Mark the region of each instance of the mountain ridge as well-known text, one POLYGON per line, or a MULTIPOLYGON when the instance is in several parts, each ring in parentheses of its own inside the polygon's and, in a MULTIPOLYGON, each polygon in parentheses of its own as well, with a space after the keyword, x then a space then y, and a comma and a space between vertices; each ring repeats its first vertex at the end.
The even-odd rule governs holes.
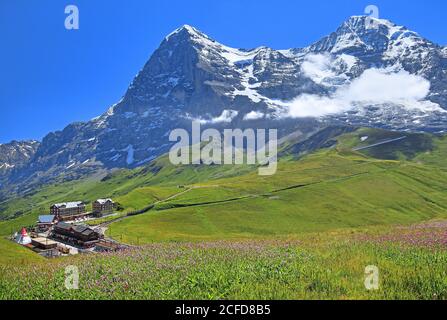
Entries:
MULTIPOLYGON (((366 104, 354 102, 350 109, 318 117, 290 116, 290 110, 296 97, 329 97, 328 103, 342 89, 346 89, 369 70, 380 68, 389 73, 403 71, 429 81, 431 87, 426 101, 447 109, 447 50, 421 37, 416 33, 385 20, 355 15, 343 23, 336 31, 305 48, 277 50, 262 46, 249 50, 232 48, 219 43, 194 27, 184 25, 165 37, 148 61, 133 80, 122 99, 98 117, 86 122, 72 123, 60 131, 50 133, 44 138, 27 166, 9 173, 8 181, 11 186, 20 184, 39 185, 62 175, 76 177, 92 174, 99 170, 125 167, 132 168, 149 162, 168 150, 171 144, 167 137, 173 128, 189 128, 192 119, 201 121, 204 126, 245 128, 250 127, 265 128, 276 127, 282 137, 298 129, 305 133, 332 124, 344 124, 356 126, 369 126, 406 131, 423 131, 444 133, 447 128, 447 116, 441 110, 428 112, 417 109, 409 109, 398 103, 382 101, 366 104), (378 24, 373 29, 367 26, 368 18, 378 24)), ((345 105, 351 102, 341 101, 345 105)))
POLYGON ((0 176, 13 169, 13 168, 22 166, 26 164, 34 155, 38 148, 40 144, 37 140, 26 140, 20 141, 14 140, 4 144, 0 144, 0 176))

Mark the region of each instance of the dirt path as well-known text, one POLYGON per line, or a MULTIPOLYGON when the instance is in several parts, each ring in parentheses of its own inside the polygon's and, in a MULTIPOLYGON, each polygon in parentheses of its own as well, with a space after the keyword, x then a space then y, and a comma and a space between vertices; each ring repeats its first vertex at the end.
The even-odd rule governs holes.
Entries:
POLYGON ((404 137, 401 137, 380 142, 370 145, 367 146, 354 148, 353 151, 359 151, 371 148, 382 145, 398 141, 402 140, 407 138, 407 136, 402 136, 404 137))
MULTIPOLYGON (((309 183, 305 184, 293 185, 286 187, 270 191, 257 194, 250 194, 234 198, 227 199, 221 200, 197 203, 185 204, 179 204, 169 208, 170 209, 189 207, 203 206, 210 205, 226 203, 244 200, 251 198, 271 196, 273 194, 282 192, 294 189, 304 188, 320 184, 322 183, 335 182, 352 179, 362 175, 371 174, 367 171, 350 175, 319 181, 309 183)), ((190 187, 183 191, 173 195, 165 199, 154 202, 151 206, 147 211, 149 211, 158 204, 171 200, 180 196, 195 189, 206 188, 217 188, 221 185, 206 185, 204 186, 196 186, 190 187)), ((111 223, 117 222, 129 217, 130 216, 126 215, 110 221, 108 221, 99 225, 104 234, 108 228, 111 223)), ((378 171, 386 171, 391 169, 384 169, 378 171)))
MULTIPOLYGON (((96 229, 100 229, 101 232, 104 236, 108 229, 110 224, 121 221, 130 216, 126 215, 123 215, 123 216, 117 218, 106 222, 102 223, 95 227, 96 229)), ((171 200, 184 194, 194 189, 200 188, 202 187, 192 187, 180 192, 175 194, 167 198, 160 200, 157 201, 150 205, 150 207, 148 211, 150 210, 158 204, 171 200)))

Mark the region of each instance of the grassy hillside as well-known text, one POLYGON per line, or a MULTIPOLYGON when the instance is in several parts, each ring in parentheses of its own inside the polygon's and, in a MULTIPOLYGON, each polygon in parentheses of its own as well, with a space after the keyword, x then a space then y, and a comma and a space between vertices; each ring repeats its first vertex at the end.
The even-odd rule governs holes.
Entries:
POLYGON ((4 216, 23 211, 19 218, 0 222, 0 235, 5 236, 25 225, 33 224, 36 216, 53 202, 81 199, 88 202, 100 197, 112 197, 124 207, 124 212, 139 209, 155 203, 155 207, 147 213, 111 223, 107 234, 121 241, 142 246, 123 252, 100 255, 84 255, 47 261, 28 250, 2 238, 0 244, 0 299, 447 299, 447 287, 445 276, 446 254, 447 206, 447 138, 424 135, 410 135, 405 139, 356 151, 352 150, 399 137, 399 133, 373 129, 359 129, 334 137, 332 129, 320 134, 315 141, 287 143, 276 174, 272 176, 259 176, 252 166, 171 166, 165 156, 142 168, 131 170, 120 170, 108 175, 43 188, 26 197, 1 204, 4 216), (64 290, 64 270, 67 265, 78 265, 82 276, 79 290, 64 290), (373 264, 380 269, 380 290, 369 291, 364 288, 365 268, 373 264), (309 154, 305 149, 318 146, 323 149, 309 154))
POLYGON ((350 150, 357 148, 367 147, 375 144, 379 144, 387 141, 391 142, 374 147, 363 149, 361 153, 373 158, 379 159, 396 160, 412 160, 417 156, 421 154, 434 152, 437 153, 443 153, 447 150, 440 150, 436 148, 442 145, 438 143, 443 139, 432 135, 421 133, 417 133, 397 132, 371 128, 361 128, 353 132, 342 135, 337 138, 339 149, 346 148, 350 150), (400 139, 395 141, 390 140, 400 139))
POLYGON ((260 177, 253 166, 172 166, 165 155, 144 167, 133 170, 118 170, 110 174, 45 187, 19 199, 14 199, 0 204, 0 217, 18 214, 18 218, 0 222, 0 235, 7 235, 21 227, 33 224, 38 214, 46 213, 52 203, 64 201, 81 200, 88 202, 104 197, 112 197, 124 208, 124 212, 137 210, 157 202, 156 208, 144 215, 127 219, 112 225, 109 234, 123 236, 130 244, 136 241, 149 242, 163 240, 189 240, 284 236, 335 228, 377 224, 408 223, 445 215, 447 138, 420 134, 405 134, 375 129, 363 128, 359 130, 330 128, 302 142, 289 141, 279 149, 285 154, 280 161, 277 175, 260 177), (403 140, 359 151, 351 151, 356 148, 403 136, 408 137, 403 140), (325 147, 329 148, 303 156, 307 147, 311 150, 316 147, 325 147))
POLYGON ((440 217, 447 217, 447 172, 440 169, 406 162, 370 159, 351 153, 343 155, 334 150, 329 150, 310 155, 299 161, 285 161, 280 164, 277 174, 270 177, 260 177, 256 173, 199 184, 189 191, 171 200, 159 204, 153 211, 112 224, 110 234, 130 243, 145 243, 170 240, 193 241, 203 240, 284 237, 296 236, 306 232, 324 231, 333 229, 384 224, 410 223, 440 217))
POLYGON ((95 176, 80 180, 61 183, 46 186, 32 193, 20 198, 13 199, 0 203, 0 218, 9 220, 0 221, 0 235, 7 235, 14 229, 34 224, 39 214, 47 214, 52 203, 81 200, 88 204, 87 209, 91 209, 91 202, 99 198, 110 197, 119 202, 126 212, 143 208, 157 201, 182 191, 178 186, 191 183, 241 174, 245 172, 252 171, 256 168, 241 165, 232 167, 222 166, 186 166, 178 167, 170 164, 168 157, 164 156, 151 163, 150 165, 132 170, 118 170, 105 176, 95 176))
POLYGON ((41 257, 30 250, 24 247, 22 247, 15 243, 6 239, 0 238, 0 251, 1 255, 0 260, 0 265, 6 265, 10 266, 15 265, 21 265, 41 262, 45 261, 45 258, 41 257))
POLYGON ((381 230, 375 228, 303 235, 293 240, 267 241, 263 240, 207 242, 203 243, 161 243, 144 246, 123 252, 104 255, 85 255, 61 259, 49 260, 44 264, 32 265, 0 266, 0 299, 209 299, 441 299, 447 299, 447 283, 445 279, 445 267, 447 263, 446 242, 431 240, 433 234, 439 235, 446 231, 446 223, 433 223, 433 225, 417 225, 406 228, 400 227, 381 230), (64 285, 65 277, 64 272, 67 265, 77 265, 81 275, 78 290, 66 290, 64 285), (365 290, 365 267, 375 265, 379 272, 378 290, 365 290))

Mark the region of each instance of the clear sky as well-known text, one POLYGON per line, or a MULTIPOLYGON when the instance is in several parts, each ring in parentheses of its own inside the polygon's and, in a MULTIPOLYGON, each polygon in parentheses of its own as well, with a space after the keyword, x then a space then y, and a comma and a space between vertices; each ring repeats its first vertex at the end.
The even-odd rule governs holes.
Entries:
POLYGON ((381 17, 406 26, 429 39, 442 45, 447 45, 447 0, 408 1, 404 0, 314 0, 310 1, 282 0, 115 0, 0 0, 0 144, 15 139, 40 139, 51 131, 62 129, 71 122, 88 120, 102 113, 121 98, 131 81, 166 35, 181 25, 189 23, 218 41, 233 47, 251 48, 263 45, 279 49, 306 46, 335 30, 350 15, 361 15, 368 4, 379 6, 381 17), (80 12, 80 30, 66 30, 64 26, 65 17, 64 8, 70 4, 76 5, 80 12))

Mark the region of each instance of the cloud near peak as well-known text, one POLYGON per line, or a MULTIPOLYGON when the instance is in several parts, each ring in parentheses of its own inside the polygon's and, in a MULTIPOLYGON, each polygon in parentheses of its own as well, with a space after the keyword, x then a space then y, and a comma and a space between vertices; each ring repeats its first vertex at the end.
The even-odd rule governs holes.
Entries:
POLYGON ((334 93, 329 96, 323 96, 308 94, 300 95, 292 101, 285 104, 287 110, 286 117, 318 117, 345 112, 353 108, 357 105, 377 105, 389 103, 400 105, 407 109, 418 110, 425 112, 435 111, 446 112, 436 104, 426 100, 430 90, 430 82, 424 78, 416 75, 413 75, 406 71, 401 71, 392 73, 385 69, 377 69, 373 68, 367 70, 358 78, 349 83, 338 88, 334 93))
POLYGON ((238 115, 238 111, 234 110, 223 110, 220 116, 215 117, 206 119, 202 118, 196 118, 192 117, 189 115, 186 116, 187 119, 194 121, 196 121, 202 124, 210 124, 225 123, 229 123, 238 115))

